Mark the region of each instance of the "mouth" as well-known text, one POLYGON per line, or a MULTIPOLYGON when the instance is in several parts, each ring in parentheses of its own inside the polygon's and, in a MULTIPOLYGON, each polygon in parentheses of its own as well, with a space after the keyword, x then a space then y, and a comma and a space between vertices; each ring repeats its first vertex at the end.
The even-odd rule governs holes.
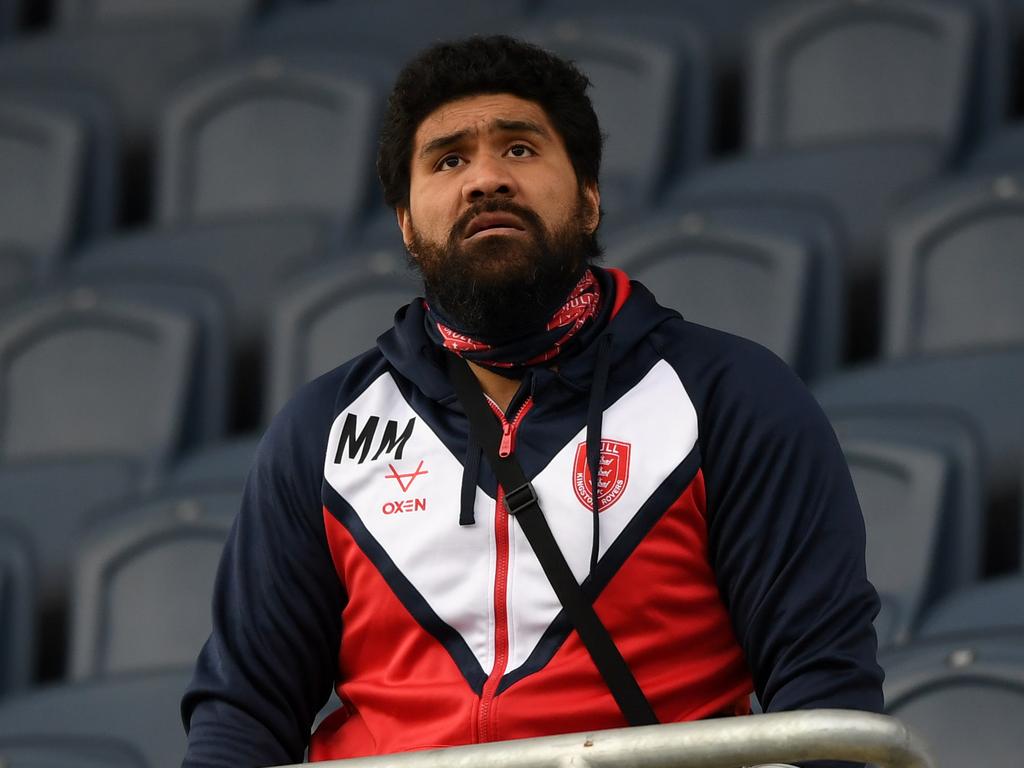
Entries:
POLYGON ((465 235, 465 240, 494 234, 511 234, 517 232, 524 232, 525 228, 521 219, 512 214, 499 212, 493 213, 483 213, 478 215, 470 222, 465 235))

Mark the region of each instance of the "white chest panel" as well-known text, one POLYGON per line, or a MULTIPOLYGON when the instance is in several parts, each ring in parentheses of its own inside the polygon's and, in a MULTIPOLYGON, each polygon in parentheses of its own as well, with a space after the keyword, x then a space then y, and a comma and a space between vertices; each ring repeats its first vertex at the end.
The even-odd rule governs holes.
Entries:
MULTIPOLYGON (((463 465, 408 405, 389 374, 383 374, 333 422, 324 468, 327 481, 352 507, 365 527, 439 617, 461 634, 486 674, 494 663, 495 500, 478 487, 475 502, 476 525, 458 525, 463 465)), ((602 555, 669 473, 688 455, 697 441, 697 416, 682 384, 669 364, 660 361, 633 389, 605 410, 601 437, 612 452, 628 446, 628 467, 622 456, 608 458, 607 498, 614 499, 600 515, 602 555)), ((510 526, 508 588, 509 672, 524 662, 561 608, 519 526, 512 520, 510 526)), ((590 509, 575 491, 578 446, 586 439, 582 429, 557 454, 533 482, 550 527, 575 575, 582 581, 589 569, 592 520, 590 509)), ((531 414, 523 419, 527 429, 531 414)))

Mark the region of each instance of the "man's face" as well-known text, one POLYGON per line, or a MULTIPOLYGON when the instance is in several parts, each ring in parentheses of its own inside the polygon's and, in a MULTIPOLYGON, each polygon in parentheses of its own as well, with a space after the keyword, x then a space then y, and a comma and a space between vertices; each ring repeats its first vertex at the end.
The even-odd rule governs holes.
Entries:
POLYGON ((435 110, 419 125, 413 141, 408 207, 399 207, 397 213, 406 246, 423 275, 429 295, 465 330, 489 337, 512 337, 544 322, 573 287, 586 260, 597 254, 593 234, 599 219, 599 196, 595 185, 579 185, 563 142, 540 105, 508 94, 489 94, 458 99, 435 110))

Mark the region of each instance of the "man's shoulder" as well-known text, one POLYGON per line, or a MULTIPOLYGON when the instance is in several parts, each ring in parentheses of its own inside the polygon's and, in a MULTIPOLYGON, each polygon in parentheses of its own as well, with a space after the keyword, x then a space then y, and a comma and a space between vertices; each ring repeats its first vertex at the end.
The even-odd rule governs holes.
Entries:
POLYGON ((714 420, 727 418, 731 421, 755 420, 765 425, 774 424, 785 429, 807 419, 818 420, 820 409, 806 385, 778 355, 757 342, 679 318, 664 323, 654 334, 652 340, 664 357, 673 365, 702 416, 714 420))
POLYGON ((260 442, 257 456, 274 455, 290 455, 296 458, 307 457, 321 462, 331 427, 336 416, 369 385, 389 369, 382 354, 376 347, 303 384, 273 418, 260 442))

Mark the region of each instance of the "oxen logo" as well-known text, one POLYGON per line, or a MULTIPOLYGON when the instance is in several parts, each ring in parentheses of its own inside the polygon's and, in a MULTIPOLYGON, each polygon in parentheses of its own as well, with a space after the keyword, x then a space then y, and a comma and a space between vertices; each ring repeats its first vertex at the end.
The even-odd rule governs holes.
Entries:
MULTIPOLYGON (((631 445, 625 442, 602 439, 601 444, 598 484, 600 510, 603 511, 612 506, 623 494, 628 482, 631 445)), ((586 442, 578 444, 574 463, 573 488, 578 499, 589 511, 593 504, 593 483, 587 463, 587 453, 586 442)))

